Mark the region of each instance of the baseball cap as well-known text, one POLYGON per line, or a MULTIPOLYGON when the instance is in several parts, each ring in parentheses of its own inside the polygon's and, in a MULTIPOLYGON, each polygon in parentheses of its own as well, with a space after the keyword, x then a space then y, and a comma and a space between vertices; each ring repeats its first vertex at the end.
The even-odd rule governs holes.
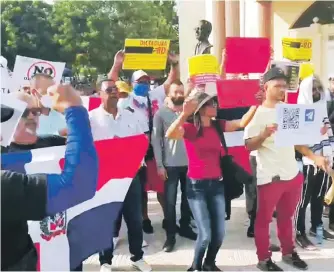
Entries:
POLYGON ((142 70, 138 70, 134 72, 131 78, 132 83, 133 82, 137 81, 141 78, 143 77, 147 77, 149 78, 148 74, 142 70))
POLYGON ((120 91, 118 92, 129 93, 132 91, 130 87, 126 82, 122 81, 116 81, 115 84, 119 90, 120 91))
POLYGON ((1 123, 8 121, 14 114, 14 109, 5 105, 1 104, 1 123))
POLYGON ((264 84, 269 81, 275 79, 283 79, 287 80, 288 79, 284 72, 281 68, 277 67, 274 67, 267 71, 263 76, 263 84, 264 84))

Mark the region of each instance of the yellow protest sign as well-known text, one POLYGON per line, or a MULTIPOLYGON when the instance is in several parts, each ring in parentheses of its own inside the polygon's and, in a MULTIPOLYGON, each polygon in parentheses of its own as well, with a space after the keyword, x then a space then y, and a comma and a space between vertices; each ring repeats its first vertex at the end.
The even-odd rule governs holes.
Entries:
POLYGON ((300 66, 299 74, 299 78, 302 80, 314 74, 314 65, 311 63, 301 63, 300 66))
POLYGON ((296 38, 291 38, 287 37, 282 39, 283 54, 283 58, 285 58, 294 61, 308 61, 311 59, 312 55, 312 39, 296 38))
POLYGON ((205 55, 199 55, 188 58, 188 72, 190 77, 192 76, 204 74, 218 74, 219 68, 219 66, 217 58, 213 55, 207 54, 203 54, 205 55))
POLYGON ((138 70, 140 69, 145 70, 164 70, 166 67, 167 58, 170 44, 170 40, 146 39, 125 39, 125 59, 123 63, 123 70, 138 70))

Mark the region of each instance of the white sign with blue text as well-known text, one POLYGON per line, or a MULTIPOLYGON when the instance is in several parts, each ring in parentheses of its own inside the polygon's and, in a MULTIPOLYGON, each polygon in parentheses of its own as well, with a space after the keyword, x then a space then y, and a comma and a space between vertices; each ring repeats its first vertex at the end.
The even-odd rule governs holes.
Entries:
POLYGON ((321 142, 321 129, 323 125, 323 120, 326 115, 326 105, 320 103, 308 105, 294 104, 285 104, 283 103, 276 106, 276 120, 278 127, 274 137, 276 146, 281 147, 295 145, 312 145, 321 142))

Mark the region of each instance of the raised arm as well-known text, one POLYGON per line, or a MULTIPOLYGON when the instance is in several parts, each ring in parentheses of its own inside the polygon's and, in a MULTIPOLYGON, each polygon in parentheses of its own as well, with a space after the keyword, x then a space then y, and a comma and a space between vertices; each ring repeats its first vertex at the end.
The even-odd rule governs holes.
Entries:
POLYGON ((108 74, 108 79, 110 79, 116 82, 117 81, 119 80, 119 74, 122 68, 122 67, 124 60, 125 55, 124 50, 119 50, 116 54, 114 58, 114 62, 112 67, 108 74))
POLYGON ((227 132, 232 132, 237 130, 241 128, 245 128, 249 123, 252 119, 257 109, 257 107, 255 106, 251 106, 246 114, 244 114, 242 118, 237 120, 234 120, 226 121, 226 125, 225 130, 227 132))
POLYGON ((180 75, 179 60, 179 56, 174 54, 169 54, 168 59, 171 65, 170 71, 167 78, 165 82, 163 83, 166 95, 168 94, 170 85, 177 79, 180 79, 180 75))

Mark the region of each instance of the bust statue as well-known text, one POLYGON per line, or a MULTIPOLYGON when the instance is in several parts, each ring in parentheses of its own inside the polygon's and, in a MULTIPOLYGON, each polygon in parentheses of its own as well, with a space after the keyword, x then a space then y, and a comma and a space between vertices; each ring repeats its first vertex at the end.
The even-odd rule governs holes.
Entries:
POLYGON ((195 28, 196 38, 198 41, 198 42, 195 48, 195 55, 207 54, 211 54, 211 47, 213 47, 209 42, 208 40, 210 35, 212 31, 212 25, 209 21, 203 20, 202 19, 199 23, 198 27, 195 28))

